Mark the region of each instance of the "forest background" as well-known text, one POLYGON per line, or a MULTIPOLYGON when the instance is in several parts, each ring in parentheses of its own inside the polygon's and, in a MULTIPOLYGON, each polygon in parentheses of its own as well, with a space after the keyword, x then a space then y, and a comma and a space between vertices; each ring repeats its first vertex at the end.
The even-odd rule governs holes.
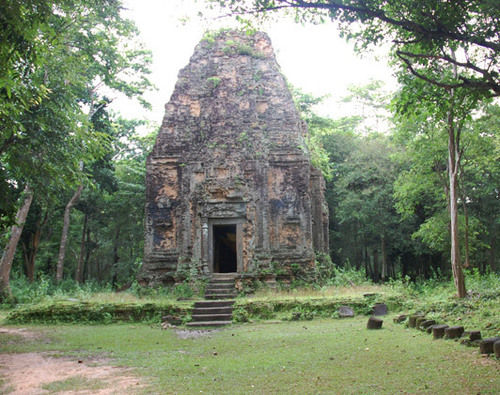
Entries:
MULTIPOLYGON (((282 8, 298 21, 320 23, 338 22, 343 34, 358 42, 361 50, 384 39, 392 41, 391 54, 400 86, 397 92, 388 93, 379 81, 352 87, 345 101, 355 102, 360 114, 334 119, 318 115, 316 109, 322 100, 291 86, 298 108, 309 127, 312 162, 323 170, 327 181, 327 198, 330 214, 330 259, 319 265, 320 286, 334 281, 339 269, 359 271, 375 282, 397 279, 457 278, 457 269, 482 273, 494 272, 499 270, 500 192, 500 108, 494 98, 500 94, 498 75, 500 12, 492 2, 484 1, 470 7, 430 1, 417 13, 412 1, 398 2, 398 12, 370 1, 358 2, 367 9, 347 10, 335 2, 257 1, 247 2, 206 1, 234 15, 255 15, 261 18, 273 17, 273 11, 282 8), (417 33, 386 18, 389 14, 421 26, 417 33), (447 32, 444 37, 433 37, 437 30, 447 32), (316 8, 301 6, 315 2, 316 8), (443 26, 433 30, 437 21, 443 26)), ((1 240, 0 289, 3 301, 22 298, 22 290, 30 286, 74 287, 75 282, 116 289, 133 282, 143 259, 145 160, 154 143, 157 126, 149 125, 150 134, 138 133, 143 121, 127 119, 110 109, 111 92, 121 92, 148 107, 141 97, 152 85, 148 78, 151 61, 149 51, 138 40, 138 31, 130 20, 124 19, 119 1, 29 0, 0 5, 2 27, 0 46, 0 235, 1 240)), ((460 297, 466 285, 455 282, 460 297)))

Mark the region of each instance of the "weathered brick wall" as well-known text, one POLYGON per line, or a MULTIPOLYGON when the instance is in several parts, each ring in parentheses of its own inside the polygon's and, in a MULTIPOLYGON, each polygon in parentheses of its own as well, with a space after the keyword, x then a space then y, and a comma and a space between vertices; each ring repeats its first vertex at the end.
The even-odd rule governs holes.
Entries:
POLYGON ((232 224, 236 228, 237 272, 251 274, 274 263, 289 274, 293 264, 308 268, 314 266, 314 250, 328 251, 328 216, 324 202, 324 182, 320 173, 311 167, 309 158, 302 150, 307 129, 300 118, 275 58, 268 36, 262 33, 250 35, 241 32, 229 31, 203 41, 197 46, 189 64, 180 72, 174 92, 168 104, 156 144, 147 161, 146 219, 144 264, 138 279, 144 284, 167 283, 181 279, 187 268, 194 274, 208 274, 214 270, 213 233, 216 225, 232 224))

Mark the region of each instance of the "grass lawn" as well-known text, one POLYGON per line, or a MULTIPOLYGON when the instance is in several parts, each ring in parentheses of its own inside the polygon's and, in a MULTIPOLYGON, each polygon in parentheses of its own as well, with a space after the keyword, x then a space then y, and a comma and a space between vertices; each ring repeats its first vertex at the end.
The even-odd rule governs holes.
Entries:
POLYGON ((383 330, 366 330, 367 317, 340 320, 321 319, 311 321, 247 324, 234 326, 197 337, 180 338, 174 329, 162 331, 158 326, 145 324, 29 326, 31 330, 40 332, 52 341, 44 342, 32 340, 0 341, 0 348, 3 352, 54 351, 80 358, 96 355, 111 356, 115 365, 133 367, 149 386, 139 391, 146 393, 262 393, 313 394, 328 393, 351 394, 390 394, 399 393, 422 394, 500 394, 500 362, 478 355, 476 348, 468 348, 453 341, 433 340, 430 335, 390 322, 392 318, 386 317, 383 330))

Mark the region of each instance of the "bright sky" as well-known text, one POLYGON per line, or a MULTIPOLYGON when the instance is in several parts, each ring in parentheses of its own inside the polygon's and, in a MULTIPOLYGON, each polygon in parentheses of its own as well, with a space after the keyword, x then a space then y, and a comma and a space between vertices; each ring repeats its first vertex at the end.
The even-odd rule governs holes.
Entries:
MULTIPOLYGON (((354 112, 345 105, 339 105, 337 101, 348 94, 347 87, 352 84, 361 85, 368 83, 372 79, 378 79, 386 82, 390 90, 397 86, 385 59, 376 62, 374 54, 368 54, 362 59, 353 52, 352 46, 339 37, 332 22, 317 26, 296 24, 289 20, 283 19, 261 29, 268 33, 272 41, 275 52, 283 73, 290 83, 306 92, 319 96, 330 94, 331 98, 319 110, 322 114, 336 118, 354 112)), ((127 117, 146 118, 159 124, 162 119, 165 105, 169 100, 174 88, 179 70, 187 65, 196 45, 201 39, 205 30, 209 29, 216 30, 222 27, 229 27, 231 22, 227 20, 212 21, 208 24, 201 21, 197 14, 202 9, 201 0, 133 0, 123 1, 128 9, 125 16, 134 20, 141 33, 140 38, 153 53, 153 74, 149 77, 159 90, 147 94, 146 99, 152 103, 154 111, 148 112, 124 99, 116 100, 114 107, 127 117)))

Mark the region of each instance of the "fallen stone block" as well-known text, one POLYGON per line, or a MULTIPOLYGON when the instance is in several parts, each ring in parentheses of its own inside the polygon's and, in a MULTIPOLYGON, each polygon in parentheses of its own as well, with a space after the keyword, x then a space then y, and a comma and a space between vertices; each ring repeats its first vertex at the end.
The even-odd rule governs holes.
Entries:
POLYGON ((430 325, 430 326, 426 328, 426 332, 429 334, 432 334, 432 331, 434 327, 438 325, 439 324, 433 324, 435 325, 430 325))
POLYGON ((396 323, 400 323, 404 322, 408 317, 406 316, 408 315, 403 314, 399 315, 393 318, 393 322, 396 323))
POLYGON ((369 318, 367 325, 367 329, 380 329, 382 328, 383 320, 372 316, 372 317, 369 318))
POLYGON ((448 325, 444 324, 440 324, 442 325, 437 325, 433 326, 432 332, 433 336, 434 339, 438 339, 443 338, 445 333, 445 329, 448 328, 448 325))
POLYGON ((349 318, 354 317, 354 312, 352 308, 348 306, 340 306, 338 310, 339 317, 342 318, 349 318))
POLYGON ((464 332, 461 337, 462 339, 466 339, 472 341, 476 340, 480 340, 482 339, 480 331, 464 331, 464 332))
POLYGON ((447 339, 457 339, 461 337, 464 332, 464 327, 462 326, 455 326, 451 327, 445 328, 445 335, 447 339))
POLYGON ((428 327, 437 324, 435 320, 431 320, 427 319, 419 323, 418 327, 423 331, 427 330, 428 327))
POLYGON ((421 323, 428 320, 425 316, 420 316, 422 317, 418 317, 416 318, 415 327, 417 329, 421 329, 420 324, 421 326, 421 323))
POLYGON ((494 343, 493 348, 493 350, 496 358, 500 358, 500 340, 498 340, 494 343))
POLYGON ((479 345, 481 354, 492 354, 494 351, 494 343, 498 341, 500 341, 500 337, 491 337, 482 340, 479 345))
POLYGON ((408 325, 411 328, 415 328, 416 324, 416 322, 417 318, 422 317, 423 317, 423 314, 417 313, 418 314, 413 314, 409 316, 408 325))

